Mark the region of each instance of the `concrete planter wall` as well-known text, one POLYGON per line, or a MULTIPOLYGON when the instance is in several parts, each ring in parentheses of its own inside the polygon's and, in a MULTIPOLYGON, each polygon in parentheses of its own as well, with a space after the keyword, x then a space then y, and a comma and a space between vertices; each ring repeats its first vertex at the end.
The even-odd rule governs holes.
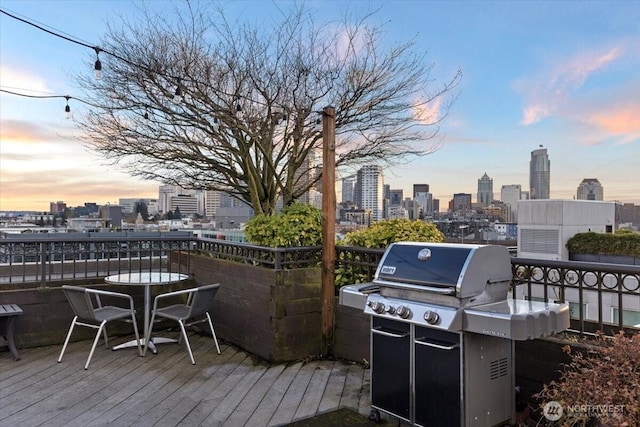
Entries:
POLYGON ((276 362, 297 360, 320 354, 322 341, 321 330, 321 268, 307 268, 287 270, 276 270, 212 258, 208 256, 191 254, 188 267, 198 285, 220 282, 221 286, 214 303, 214 319, 216 331, 219 337, 269 361, 276 362))
MULTIPOLYGON (((74 315, 61 289, 62 283, 51 282, 51 286, 43 287, 33 284, 29 285, 25 284, 20 288, 6 289, 0 290, 0 304, 16 304, 20 306, 24 313, 16 321, 15 341, 18 349, 50 345, 62 345, 74 315)), ((134 302, 138 308, 143 306, 143 288, 133 286, 106 286, 101 278, 82 280, 75 280, 69 283, 78 286, 92 287, 130 294, 134 297, 134 302)), ((130 325, 119 322, 114 322, 108 326, 109 336, 132 335, 132 329, 130 325)), ((79 327, 74 329, 72 341, 91 339, 95 336, 95 331, 88 328, 79 327)), ((166 292, 176 289, 177 285, 154 290, 154 294, 161 291, 166 292)), ((102 298, 102 304, 109 304, 109 298, 102 298)), ((140 328, 142 326, 139 318, 140 328)))

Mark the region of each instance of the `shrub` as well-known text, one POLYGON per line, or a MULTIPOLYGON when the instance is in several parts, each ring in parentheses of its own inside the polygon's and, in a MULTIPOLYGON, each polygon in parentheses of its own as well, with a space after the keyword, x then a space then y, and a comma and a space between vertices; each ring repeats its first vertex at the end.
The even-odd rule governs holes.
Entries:
POLYGON ((564 350, 571 355, 571 362, 563 367, 560 380, 545 384, 542 391, 534 396, 542 401, 541 408, 549 401, 556 401, 562 405, 563 415, 556 425, 567 426, 589 425, 595 421, 604 426, 640 426, 640 361, 640 333, 630 337, 621 332, 612 339, 598 334, 595 345, 586 353, 572 352, 568 345, 564 350))
POLYGON ((444 236, 437 228, 434 224, 419 220, 397 219, 379 221, 373 224, 369 228, 347 233, 343 241, 348 245, 370 248, 386 248, 392 243, 402 241, 439 242, 444 242, 444 236))
POLYGON ((586 233, 577 233, 568 240, 566 246, 570 253, 597 254, 607 254, 640 257, 640 233, 615 233, 617 234, 588 232, 586 233))
POLYGON ((322 240, 322 212, 313 206, 296 202, 283 208, 278 215, 256 215, 247 222, 244 232, 248 242, 256 245, 268 247, 299 247, 320 245, 322 240))
MULTIPOLYGON (((418 220, 398 219, 378 221, 368 228, 348 233, 341 243, 346 245, 370 248, 385 249, 392 243, 402 241, 438 242, 444 242, 444 236, 434 224, 418 220)), ((365 259, 370 255, 352 252, 348 253, 341 253, 342 258, 337 261, 340 267, 336 268, 335 284, 337 288, 346 285, 367 282, 371 273, 371 259, 365 259)))

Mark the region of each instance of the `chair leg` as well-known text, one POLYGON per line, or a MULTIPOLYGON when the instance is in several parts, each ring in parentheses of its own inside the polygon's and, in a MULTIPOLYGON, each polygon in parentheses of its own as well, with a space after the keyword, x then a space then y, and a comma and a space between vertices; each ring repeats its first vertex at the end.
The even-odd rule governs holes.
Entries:
POLYGON ((103 320, 99 327, 95 338, 89 355, 86 363, 84 369, 87 370, 92 357, 95 349, 100 337, 100 335, 104 328, 107 322, 103 320))
MULTIPOLYGON (((139 353, 140 356, 143 356, 143 352, 140 338, 135 317, 135 314, 132 314, 132 319, 134 331, 135 336, 137 341, 139 353)), ((146 349, 146 344, 145 347, 146 349)))
POLYGON ((64 354, 65 351, 70 338, 78 317, 76 316, 75 316, 72 321, 61 352, 58 359, 58 363, 60 363, 64 354))
POLYGON ((206 316, 210 327, 213 338, 216 346, 217 352, 219 354, 221 353, 217 339, 210 316, 208 312, 206 312, 206 316))
POLYGON ((182 335, 184 338, 185 342, 191 361, 192 364, 195 365, 195 361, 192 352, 185 327, 184 323, 181 321, 177 322, 179 323, 181 329, 182 335))
POLYGON ((152 330, 155 318, 155 312, 152 312, 149 325, 147 334, 144 338, 142 353, 142 356, 145 357, 147 351, 149 340, 150 342, 152 330))
POLYGON ((103 328, 103 334, 105 343, 105 347, 108 348, 109 348, 108 341, 107 329, 105 325, 105 328, 103 328))

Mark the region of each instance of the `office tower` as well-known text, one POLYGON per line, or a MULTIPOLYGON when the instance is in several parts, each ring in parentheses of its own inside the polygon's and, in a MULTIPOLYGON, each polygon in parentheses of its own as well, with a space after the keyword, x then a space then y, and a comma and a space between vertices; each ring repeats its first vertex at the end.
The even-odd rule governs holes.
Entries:
POLYGON ((175 195, 170 198, 170 211, 175 213, 177 209, 183 217, 188 217, 194 215, 198 213, 198 199, 193 195, 179 194, 181 195, 175 195))
POLYGON ((483 176, 478 180, 477 201, 479 205, 484 207, 488 206, 492 203, 493 199, 493 179, 488 176, 485 171, 483 176))
POLYGON ((451 211, 453 212, 470 211, 472 208, 472 195, 467 193, 455 193, 453 196, 451 211))
POLYGON ((158 206, 159 212, 165 214, 171 211, 171 197, 175 196, 179 194, 179 187, 172 185, 160 185, 159 188, 158 206))
POLYGON ((415 199, 415 197, 417 193, 429 193, 429 185, 427 184, 414 184, 413 187, 413 195, 415 199))
POLYGON ((342 179, 342 203, 351 202, 355 202, 354 193, 354 189, 355 181, 354 176, 350 176, 342 179))
POLYGON ((600 182, 595 178, 585 178, 580 184, 577 189, 577 200, 603 200, 603 188, 600 182))
POLYGON ((390 191, 390 198, 389 196, 391 206, 398 206, 402 204, 404 200, 403 194, 403 190, 401 189, 393 189, 391 190, 390 191))
POLYGON ((220 208, 221 198, 221 192, 219 191, 209 190, 205 192, 205 217, 210 218, 216 217, 215 216, 218 208, 220 208))
POLYGON ((62 201, 59 201, 55 202, 50 202, 50 208, 49 213, 50 213, 54 215, 58 215, 64 213, 66 209, 66 205, 67 204, 62 201))
POLYGON ((550 161, 548 157, 547 150, 543 148, 531 151, 530 170, 530 199, 550 199, 550 161))
POLYGON ((361 209, 370 210, 372 214, 372 221, 377 221, 383 218, 384 194, 383 193, 384 185, 382 167, 377 165, 364 165, 357 173, 357 177, 354 192, 357 206, 361 209))
POLYGON ((321 193, 322 191, 320 178, 322 170, 322 150, 314 149, 309 151, 306 157, 294 174, 294 191, 299 194, 298 201, 305 204, 309 204, 316 207, 321 207, 322 203, 321 193))
POLYGON ((513 223, 517 222, 517 204, 518 200, 522 200, 524 198, 522 192, 521 185, 517 184, 513 184, 511 185, 503 185, 501 188, 501 200, 508 208, 506 215, 504 219, 507 222, 513 223))

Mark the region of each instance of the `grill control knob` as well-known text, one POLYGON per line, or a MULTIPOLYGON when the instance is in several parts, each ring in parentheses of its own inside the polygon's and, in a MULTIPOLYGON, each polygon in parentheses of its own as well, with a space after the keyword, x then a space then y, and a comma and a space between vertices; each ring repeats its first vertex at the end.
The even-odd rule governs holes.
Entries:
POLYGON ((368 303, 369 307, 375 312, 379 314, 383 313, 385 311, 385 307, 384 304, 379 302, 374 301, 368 303))
POLYGON ((389 306, 386 308, 386 312, 391 315, 395 314, 396 310, 393 306, 389 306))
POLYGON ((436 312, 429 310, 425 312, 424 316, 424 320, 429 324, 434 325, 438 323, 439 321, 439 316, 436 312))
POLYGON ((399 316, 404 319, 406 319, 411 316, 411 311, 408 307, 404 306, 399 306, 396 311, 398 316, 399 316))

